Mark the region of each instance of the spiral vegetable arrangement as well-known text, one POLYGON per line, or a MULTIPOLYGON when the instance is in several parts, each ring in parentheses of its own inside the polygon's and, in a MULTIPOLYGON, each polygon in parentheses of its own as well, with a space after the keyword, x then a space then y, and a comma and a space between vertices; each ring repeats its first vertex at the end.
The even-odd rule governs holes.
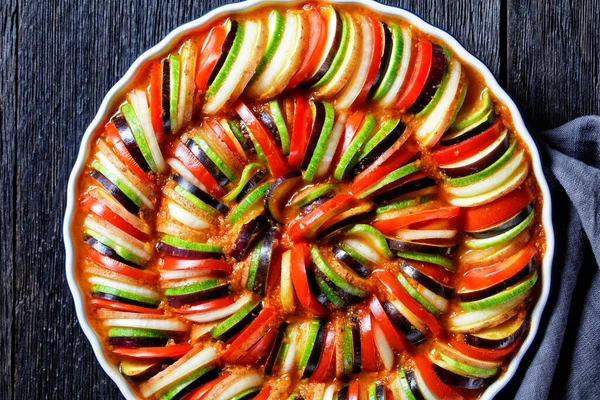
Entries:
POLYGON ((263 9, 218 21, 205 32, 184 39, 176 50, 152 63, 142 84, 130 91, 93 143, 85 174, 79 177, 79 214, 73 230, 83 243, 79 248, 79 284, 88 292, 88 313, 109 354, 142 399, 420 399, 477 397, 497 376, 528 330, 528 311, 535 296, 539 260, 544 252, 544 238, 538 217, 541 201, 527 152, 476 73, 468 70, 443 46, 400 21, 382 20, 363 12, 319 3, 285 10, 263 9))

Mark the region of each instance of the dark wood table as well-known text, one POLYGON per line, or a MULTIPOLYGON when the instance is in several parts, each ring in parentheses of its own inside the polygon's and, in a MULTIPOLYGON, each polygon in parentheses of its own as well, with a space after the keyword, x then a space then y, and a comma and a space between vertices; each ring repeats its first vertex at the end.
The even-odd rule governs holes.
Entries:
MULTIPOLYGON (((141 53, 158 42, 172 29, 226 2, 221 0, 83 0, 66 3, 61 1, 1 0, 0 5, 0 147, 1 237, 0 296, 0 399, 118 399, 120 394, 98 365, 75 317, 73 303, 65 280, 62 228, 67 180, 83 133, 95 114, 105 94, 141 53)), ((431 23, 449 31, 470 51, 485 62, 519 106, 531 131, 553 127, 585 114, 600 114, 600 2, 593 0, 572 1, 490 0, 482 2, 471 0, 391 0, 385 2, 407 8, 431 23)))

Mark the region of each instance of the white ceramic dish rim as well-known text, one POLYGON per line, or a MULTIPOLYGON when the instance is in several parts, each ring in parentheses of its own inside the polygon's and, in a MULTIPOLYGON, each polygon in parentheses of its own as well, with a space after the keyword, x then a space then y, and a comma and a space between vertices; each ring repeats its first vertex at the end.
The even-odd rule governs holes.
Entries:
MULTIPOLYGON (((71 235, 71 228, 74 216, 76 195, 75 191, 77 179, 83 171, 92 135, 108 115, 112 102, 116 100, 126 88, 129 82, 143 63, 163 53, 189 32, 199 28, 215 19, 230 13, 243 13, 258 7, 272 4, 289 5, 303 3, 307 1, 291 0, 276 1, 262 0, 251 0, 222 6, 195 20, 178 27, 168 35, 159 43, 141 55, 132 65, 126 73, 111 89, 104 98, 96 115, 83 136, 78 155, 69 179, 67 191, 67 202, 63 228, 63 233, 66 251, 66 272, 68 284, 74 300, 78 320, 93 349, 96 357, 102 368, 116 384, 126 399, 137 399, 130 386, 115 366, 110 363, 105 355, 101 341, 90 325, 85 314, 84 296, 75 280, 74 247, 71 235)), ((414 26, 419 30, 446 43, 464 63, 473 67, 483 75, 486 84, 498 99, 508 107, 515 128, 530 149, 534 173, 543 195, 542 223, 546 234, 547 248, 542 264, 541 295, 532 312, 530 330, 521 348, 511 361, 505 373, 484 391, 481 399, 492 399, 514 376, 521 360, 533 341, 538 330, 542 314, 549 295, 551 279, 551 269, 555 244, 551 212, 551 199, 549 189, 543 173, 540 157, 534 140, 526 128, 518 108, 510 97, 500 86, 487 66, 465 49, 456 39, 446 32, 426 22, 411 12, 404 9, 383 5, 372 0, 326 0, 334 4, 362 5, 384 15, 401 18, 414 26)))

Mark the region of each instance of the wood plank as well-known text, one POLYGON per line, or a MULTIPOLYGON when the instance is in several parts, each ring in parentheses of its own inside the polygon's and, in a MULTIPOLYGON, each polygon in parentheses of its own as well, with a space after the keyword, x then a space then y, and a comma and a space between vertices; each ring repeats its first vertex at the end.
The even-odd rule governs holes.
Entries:
POLYGON ((564 0, 545 2, 526 0, 509 0, 507 4, 507 51, 507 88, 509 93, 523 112, 526 120, 533 132, 560 125, 578 116, 589 114, 600 114, 600 36, 597 31, 600 18, 600 6, 598 0, 583 0, 575 2, 564 0))
POLYGON ((0 363, 0 399, 8 399, 13 397, 12 383, 13 371, 13 288, 15 266, 14 259, 15 233, 15 189, 16 185, 15 172, 16 149, 15 145, 16 129, 16 90, 15 79, 17 64, 17 41, 18 17, 16 1, 7 1, 0 4, 0 172, 0 238, 0 257, 2 264, 0 271, 0 324, 0 354, 2 354, 2 363, 0 363))

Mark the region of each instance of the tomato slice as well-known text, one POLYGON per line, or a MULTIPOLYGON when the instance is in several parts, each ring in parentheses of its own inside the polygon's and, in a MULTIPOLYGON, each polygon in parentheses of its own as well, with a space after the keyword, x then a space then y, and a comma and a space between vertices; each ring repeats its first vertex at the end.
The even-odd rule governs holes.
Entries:
POLYGON ((326 26, 323 18, 317 7, 310 5, 304 7, 309 10, 307 15, 310 35, 309 35, 307 48, 303 58, 304 61, 295 74, 288 83, 288 89, 293 88, 303 81, 307 79, 309 74, 317 68, 317 64, 319 60, 324 47, 320 45, 325 41, 326 35, 326 26))
POLYGON ((106 126, 107 137, 111 142, 116 152, 120 157, 121 161, 138 177, 155 192, 158 190, 155 184, 141 168, 133 158, 122 140, 114 123, 111 121, 106 126))
POLYGON ((335 359, 335 327, 332 323, 328 329, 327 333, 317 366, 312 375, 310 379, 311 382, 323 382, 327 380, 331 367, 331 366, 335 359))
POLYGON ((420 375, 431 392, 438 398, 444 400, 444 399, 451 400, 464 399, 461 395, 448 386, 439 379, 433 368, 431 363, 423 353, 413 355, 413 358, 420 375))
POLYGON ((506 195, 487 204, 475 207, 465 208, 464 216, 465 218, 465 231, 470 232, 479 231, 493 226, 514 215, 528 205, 535 197, 534 192, 529 185, 524 184, 506 195))
POLYGON ((277 327, 273 327, 255 344, 244 354, 237 360, 238 363, 243 364, 250 365, 258 363, 273 343, 278 332, 277 327))
POLYGON ((199 270, 204 269, 222 271, 225 273, 232 273, 232 266, 223 260, 211 259, 187 259, 168 256, 163 257, 163 263, 162 268, 166 270, 199 270))
POLYGON ((365 115, 364 111, 360 110, 350 115, 346 121, 344 132, 339 144, 335 155, 332 161, 332 165, 337 165, 342 156, 347 150, 356 134, 362 125, 365 115))
POLYGON ((204 312, 224 308, 234 303, 235 301, 233 296, 229 296, 206 301, 195 304, 178 308, 172 307, 173 311, 180 314, 191 314, 199 312, 204 312))
POLYGON ((206 168, 202 164, 182 141, 176 140, 172 146, 171 153, 183 163, 189 170, 206 188, 213 196, 220 197, 224 194, 224 190, 206 168))
POLYGON ((432 43, 423 35, 416 44, 416 49, 412 72, 408 80, 405 88, 402 92, 394 108, 404 111, 411 107, 418 97, 424 86, 430 71, 432 63, 432 43))
POLYGON ((360 331, 361 360, 362 360, 361 370, 367 372, 373 372, 378 370, 378 358, 373 335, 371 323, 371 313, 365 312, 360 319, 359 325, 360 331))
POLYGON ((221 355, 225 362, 235 362, 241 357, 271 329, 277 323, 277 315, 274 308, 265 308, 260 313, 241 333, 237 335, 225 352, 221 355))
POLYGON ((379 219, 373 222, 372 226, 376 228, 385 234, 393 231, 397 229, 405 227, 414 223, 444 218, 452 218, 457 216, 460 214, 461 208, 457 206, 447 205, 438 201, 434 201, 424 204, 428 207, 424 209, 419 206, 405 210, 401 213, 394 214, 391 218, 379 219))
POLYGON ((152 126, 160 146, 163 143, 165 138, 162 121, 162 85, 163 71, 161 62, 153 62, 151 72, 149 94, 149 104, 152 126))
POLYGON ((222 47, 227 35, 226 29, 223 25, 212 27, 204 43, 198 58, 197 64, 195 81, 197 90, 202 94, 205 90, 209 79, 222 53, 222 47))
POLYGON ((478 290, 490 287, 514 276, 526 266, 530 262, 537 252, 536 244, 532 242, 525 247, 506 259, 500 261, 492 265, 474 268, 467 271, 459 278, 458 292, 474 290, 478 290))
POLYGON ((224 373, 217 378, 203 385, 192 391, 183 397, 182 400, 200 400, 204 399, 206 394, 210 392, 213 388, 221 382, 228 378, 232 373, 224 373))
POLYGON ((285 174, 288 170, 285 160, 277 144, 254 114, 252 110, 243 102, 238 102, 235 108, 240 117, 252 132, 254 138, 265 155, 270 170, 273 176, 277 178, 285 174))
POLYGON ((117 311, 132 312, 136 313, 155 314, 157 315, 164 314, 164 309, 153 309, 119 302, 100 298, 92 297, 91 304, 101 308, 105 308, 110 309, 117 311))
POLYGON ((446 165, 455 163, 468 158, 480 152, 492 144, 498 137, 502 131, 503 126, 499 118, 490 127, 481 133, 475 136, 453 145, 447 146, 438 145, 432 152, 432 157, 439 165, 446 165))
POLYGON ((430 313, 408 294, 399 282, 398 280, 391 272, 383 270, 377 270, 372 273, 373 275, 378 278, 383 285, 405 306, 417 317, 425 323, 436 337, 438 337, 443 333, 443 329, 440 323, 433 314, 430 313))
POLYGON ((438 282, 449 286, 453 274, 444 268, 433 264, 423 263, 416 261, 411 260, 410 265, 414 267, 421 272, 432 278, 438 282))
POLYGON ((303 242, 300 242, 295 244, 291 251, 291 273, 293 285, 300 304, 309 311, 318 315, 324 315, 326 312, 325 308, 319 303, 311 292, 308 280, 306 268, 307 261, 309 257, 309 248, 307 244, 303 242))
POLYGON ((402 336, 394 325, 392 324, 384 310, 379 300, 373 295, 369 301, 369 308, 373 316, 383 330, 384 334, 392 347, 396 352, 406 351, 406 346, 402 336))
POLYGON ((300 219, 295 221, 290 225, 288 230, 290 238, 295 241, 303 237, 310 237, 317 233, 316 232, 326 221, 328 219, 342 211, 345 208, 349 207, 354 201, 354 197, 348 194, 340 194, 329 200, 300 219))
POLYGON ((222 125, 214 118, 207 119, 207 123, 211 129, 216 135, 225 145, 229 151, 230 157, 235 159, 238 164, 242 166, 245 165, 245 161, 238 152, 237 148, 229 135, 225 131, 222 125))
POLYGON ((271 385, 267 385, 259 392, 257 396, 256 396, 251 400, 266 400, 270 397, 272 390, 273 389, 271 385))
POLYGON ((168 346, 158 347, 128 348, 130 347, 113 347, 112 352, 118 355, 137 358, 179 358, 185 355, 192 349, 192 345, 186 343, 182 344, 177 344, 168 346))
POLYGON ((145 233, 139 230, 124 219, 120 215, 116 213, 106 205, 91 196, 87 196, 83 199, 82 204, 83 208, 92 212, 124 232, 141 241, 145 241, 149 238, 145 233))
POLYGON ((105 268, 120 274, 122 274, 131 278, 143 281, 155 281, 158 279, 158 275, 150 271, 146 271, 132 267, 111 258, 100 253, 94 249, 90 248, 87 254, 87 259, 105 268))
POLYGON ((398 149, 391 152, 389 154, 385 153, 373 164, 358 175, 356 177, 350 187, 350 193, 357 194, 367 189, 407 162, 417 153, 410 145, 407 149, 398 149))
POLYGON ((312 116, 308 101, 303 95, 298 94, 294 96, 294 113, 291 138, 290 151, 288 158, 288 163, 291 169, 299 169, 302 163, 305 153, 309 135, 312 116))
POLYGON ((521 343, 521 339, 519 339, 504 348, 494 349, 487 349, 471 346, 452 336, 449 341, 449 344, 456 349, 467 356, 480 360, 489 361, 497 361, 511 354, 521 343))
POLYGON ((369 20, 372 29, 373 45, 373 49, 369 69, 365 83, 355 102, 357 104, 363 103, 366 99, 368 94, 374 83, 380 66, 383 50, 383 30, 380 22, 370 15, 369 20))
POLYGON ((348 387, 348 400, 359 400, 360 390, 360 385, 358 380, 355 380, 350 383, 348 387))

